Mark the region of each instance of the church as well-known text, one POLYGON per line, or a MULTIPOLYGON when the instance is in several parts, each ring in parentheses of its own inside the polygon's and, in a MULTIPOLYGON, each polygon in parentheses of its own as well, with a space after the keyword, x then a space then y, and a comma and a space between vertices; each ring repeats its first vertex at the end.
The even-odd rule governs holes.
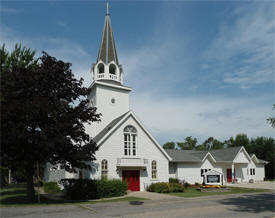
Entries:
POLYGON ((260 181, 264 180, 264 166, 267 162, 259 159, 254 155, 249 155, 246 151, 244 147, 238 147, 225 149, 206 151, 172 150, 164 150, 154 137, 150 133, 135 114, 129 107, 129 93, 133 90, 123 83, 124 72, 123 68, 118 59, 111 22, 108 3, 98 55, 96 62, 92 67, 93 82, 90 86, 91 90, 89 97, 91 106, 97 107, 97 111, 102 114, 101 122, 91 124, 86 126, 86 130, 93 138, 99 147, 96 153, 96 160, 91 163, 92 171, 83 170, 75 174, 67 172, 59 168, 54 168, 48 164, 45 171, 45 181, 59 181, 64 178, 68 178, 115 179, 120 179, 128 182, 128 189, 134 191, 145 191, 150 184, 156 182, 168 182, 170 178, 177 178, 189 183, 201 183, 206 180, 205 175, 219 175, 219 179, 213 182, 225 184, 228 182, 247 182, 251 180, 260 181))

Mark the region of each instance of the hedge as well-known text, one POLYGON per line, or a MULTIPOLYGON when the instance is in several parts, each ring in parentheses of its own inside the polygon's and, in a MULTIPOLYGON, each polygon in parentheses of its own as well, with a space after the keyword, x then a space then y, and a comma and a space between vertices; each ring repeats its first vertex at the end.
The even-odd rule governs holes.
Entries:
POLYGON ((183 192, 184 190, 184 186, 178 183, 173 183, 162 182, 158 183, 152 183, 147 189, 147 191, 152 192, 162 193, 179 192, 183 192))
POLYGON ((104 198, 113 197, 125 195, 127 190, 127 183, 120 180, 102 180, 80 179, 64 179, 60 181, 64 187, 66 197, 74 200, 78 200, 97 199, 104 198))
POLYGON ((179 179, 175 178, 169 178, 169 183, 180 183, 179 179))
POLYGON ((61 191, 60 188, 56 182, 44 182, 43 184, 43 188, 46 193, 59 193, 61 191))

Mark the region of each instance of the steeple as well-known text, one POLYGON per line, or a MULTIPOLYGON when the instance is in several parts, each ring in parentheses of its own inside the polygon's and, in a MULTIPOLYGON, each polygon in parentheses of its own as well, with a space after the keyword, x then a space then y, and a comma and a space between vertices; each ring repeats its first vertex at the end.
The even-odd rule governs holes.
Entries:
POLYGON ((97 61, 102 60, 105 64, 109 64, 112 60, 113 61, 118 65, 119 64, 118 61, 117 54, 115 46, 114 38, 112 30, 110 15, 109 10, 109 3, 107 3, 106 8, 106 13, 104 25, 101 42, 98 55, 97 61))
POLYGON ((122 67, 119 63, 116 50, 114 38, 112 29, 110 16, 109 3, 107 3, 106 8, 106 12, 104 24, 101 41, 97 59, 96 63, 94 64, 92 69, 93 77, 94 80, 113 80, 122 84, 123 82, 123 72, 122 67))

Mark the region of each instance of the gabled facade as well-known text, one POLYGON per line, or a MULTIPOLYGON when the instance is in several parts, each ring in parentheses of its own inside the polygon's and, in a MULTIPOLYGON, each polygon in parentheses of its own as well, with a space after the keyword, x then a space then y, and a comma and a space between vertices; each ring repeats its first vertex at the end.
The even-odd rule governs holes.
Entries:
POLYGON ((204 174, 209 171, 213 170, 223 174, 223 184, 230 183, 234 181, 239 182, 249 182, 249 180, 258 181, 263 181, 265 176, 264 166, 267 162, 259 159, 254 155, 250 156, 247 152, 244 147, 231 147, 233 148, 220 149, 216 150, 204 151, 182 150, 166 150, 172 159, 169 164, 169 177, 177 178, 193 184, 194 183, 202 183, 204 180, 204 174))
POLYGON ((94 123, 86 126, 87 133, 97 142, 99 149, 96 153, 96 160, 90 163, 92 171, 82 170, 75 174, 66 172, 58 167, 54 168, 48 164, 45 171, 45 181, 58 181, 64 178, 69 178, 114 179, 120 179, 128 182, 128 188, 133 191, 144 191, 149 184, 156 182, 167 182, 170 177, 180 179, 190 183, 202 183, 204 174, 208 171, 209 173, 218 172, 222 177, 224 183, 231 182, 235 179, 239 181, 246 182, 250 179, 259 180, 263 180, 264 176, 264 165, 266 162, 258 159, 255 155, 250 156, 243 147, 208 151, 168 150, 164 150, 154 138, 129 107, 129 94, 132 89, 124 85, 123 80, 124 73, 122 66, 119 62, 115 44, 114 35, 112 29, 108 3, 107 6, 107 12, 105 18, 101 41, 97 59, 91 70, 93 81, 90 87, 91 91, 88 97, 91 105, 97 107, 98 112, 102 114, 101 122, 94 123))

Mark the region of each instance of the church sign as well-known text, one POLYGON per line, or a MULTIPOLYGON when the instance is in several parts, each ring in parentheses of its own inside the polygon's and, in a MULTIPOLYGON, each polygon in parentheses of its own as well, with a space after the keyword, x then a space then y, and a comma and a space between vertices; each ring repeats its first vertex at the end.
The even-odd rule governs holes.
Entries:
POLYGON ((207 175, 207 183, 220 183, 220 175, 207 175))
POLYGON ((204 178, 204 180, 205 184, 214 185, 222 185, 223 183, 223 173, 213 170, 211 170, 207 171, 207 172, 203 174, 204 178))

